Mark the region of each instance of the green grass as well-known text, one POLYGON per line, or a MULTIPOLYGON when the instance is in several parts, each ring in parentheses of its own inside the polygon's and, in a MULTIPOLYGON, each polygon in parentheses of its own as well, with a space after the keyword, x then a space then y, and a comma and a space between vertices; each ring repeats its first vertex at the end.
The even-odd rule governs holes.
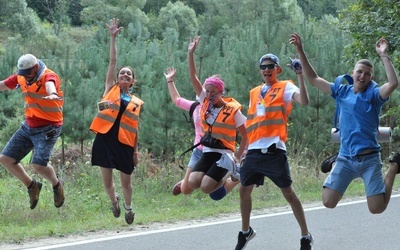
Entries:
MULTIPOLYGON (((57 171, 65 181, 65 190, 66 200, 64 206, 58 209, 54 207, 52 189, 51 184, 44 180, 39 202, 37 207, 33 210, 29 209, 29 198, 26 189, 21 182, 4 171, 0 171, 0 208, 1 212, 0 237, 0 242, 15 244, 30 240, 51 237, 61 237, 73 234, 81 234, 104 230, 127 231, 134 227, 158 222, 171 223, 181 220, 188 220, 199 219, 227 213, 239 213, 239 191, 237 187, 222 200, 217 202, 210 199, 209 196, 197 191, 188 196, 180 195, 174 197, 171 193, 171 187, 185 175, 176 164, 156 164, 146 156, 142 156, 143 158, 133 177, 133 204, 136 215, 134 225, 126 225, 123 212, 120 218, 115 219, 109 209, 110 203, 104 191, 99 169, 89 165, 88 161, 84 164, 70 164, 57 171)), ((303 204, 321 200, 321 186, 326 175, 321 174, 316 167, 303 167, 297 162, 291 162, 293 183, 296 192, 303 204)), ((264 185, 253 190, 253 210, 271 207, 287 206, 287 204, 278 188, 267 178, 264 185)), ((364 196, 364 184, 357 179, 350 186, 344 197, 364 196)), ((116 187, 121 194, 117 173, 115 171, 116 187)), ((320 166, 317 162, 308 162, 307 166, 320 166)), ((40 177, 33 174, 34 178, 40 179, 40 177)), ((27 172, 32 173, 28 166, 27 172)), ((394 187, 398 186, 398 181, 394 187)))

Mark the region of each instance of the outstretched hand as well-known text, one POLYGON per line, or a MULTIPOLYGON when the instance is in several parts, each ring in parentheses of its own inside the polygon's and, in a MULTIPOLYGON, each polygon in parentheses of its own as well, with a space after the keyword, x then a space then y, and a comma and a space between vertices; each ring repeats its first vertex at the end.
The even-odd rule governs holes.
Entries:
POLYGON ((294 45, 296 50, 298 50, 296 51, 302 50, 302 42, 300 36, 298 34, 294 33, 295 34, 291 34, 290 37, 289 43, 294 45))
POLYGON ((175 73, 176 73, 176 69, 174 68, 167 68, 165 73, 164 71, 164 75, 165 77, 167 82, 172 81, 174 81, 175 73))
POLYGON ((198 36, 193 37, 195 38, 190 38, 189 46, 188 47, 188 51, 189 53, 193 53, 197 48, 198 45, 200 41, 200 38, 202 37, 198 36))
POLYGON ((123 27, 118 27, 119 19, 113 18, 111 19, 110 20, 109 24, 104 24, 108 27, 110 34, 110 35, 115 37, 120 31, 121 29, 122 31, 123 27))
POLYGON ((388 47, 389 47, 388 42, 384 37, 381 37, 376 43, 376 50, 379 56, 382 56, 387 55, 388 47))

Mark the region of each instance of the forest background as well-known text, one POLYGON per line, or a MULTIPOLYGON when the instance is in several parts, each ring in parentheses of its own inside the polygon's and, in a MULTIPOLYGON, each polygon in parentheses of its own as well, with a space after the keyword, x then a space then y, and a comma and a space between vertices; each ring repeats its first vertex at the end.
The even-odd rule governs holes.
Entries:
MULTIPOLYGON (((153 178, 161 173, 163 187, 156 191, 166 192, 183 175, 176 163, 176 158, 193 143, 193 126, 186 121, 187 113, 174 106, 170 98, 163 73, 168 66, 177 68, 176 84, 181 96, 190 99, 195 99, 195 94, 189 81, 187 62, 187 49, 190 37, 201 35, 201 43, 195 54, 198 74, 201 81, 213 74, 220 74, 226 83, 226 95, 234 97, 243 105, 243 114, 247 113, 249 90, 262 82, 258 66, 258 59, 267 52, 278 55, 284 70, 279 79, 295 79, 295 73, 285 66, 295 54, 294 47, 288 43, 290 33, 299 33, 302 37, 305 50, 318 74, 331 82, 340 74, 350 74, 355 62, 362 58, 369 58, 375 65, 375 79, 380 85, 388 80, 375 50, 375 42, 383 35, 389 42, 391 59, 397 72, 399 71, 399 52, 400 2, 392 0, 338 0, 334 1, 288 0, 190 0, 184 1, 144 0, 0 0, 0 80, 16 72, 16 63, 21 54, 30 53, 35 55, 60 75, 65 96, 63 133, 54 152, 52 163, 63 178, 71 180, 78 177, 82 181, 93 173, 81 169, 90 165, 90 152, 94 135, 88 128, 97 111, 97 104, 103 93, 109 55, 109 32, 105 25, 110 19, 116 17, 124 28, 118 38, 118 66, 133 66, 137 82, 132 92, 146 103, 140 118, 140 137, 141 167, 136 172, 136 179, 153 178)), ((320 178, 319 163, 327 156, 337 151, 339 145, 330 143, 335 101, 307 83, 310 97, 310 104, 304 107, 296 106, 291 113, 289 127, 288 154, 292 162, 315 177, 320 178)), ((0 150, 23 121, 23 101, 20 91, 6 91, 0 94, 0 150)), ((382 159, 387 159, 390 152, 399 148, 398 118, 399 94, 397 90, 383 108, 380 126, 391 127, 393 131, 392 142, 382 144, 382 159)), ((10 176, 4 168, 0 168, 0 179, 10 176)), ((0 203, 3 212, 9 209, 7 204, 0 203)))

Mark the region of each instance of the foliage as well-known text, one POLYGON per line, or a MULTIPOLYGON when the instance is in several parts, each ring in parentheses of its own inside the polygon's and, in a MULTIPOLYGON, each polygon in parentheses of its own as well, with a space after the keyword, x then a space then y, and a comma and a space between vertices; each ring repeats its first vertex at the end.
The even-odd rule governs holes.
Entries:
POLYGON ((192 9, 183 3, 179 1, 173 4, 169 2, 166 7, 161 8, 159 16, 159 22, 163 31, 167 33, 170 32, 170 29, 173 29, 178 32, 179 38, 178 36, 179 41, 183 41, 187 40, 187 38, 192 36, 196 34, 198 30, 198 24, 196 14, 193 9, 192 9))
MULTIPOLYGON (((367 58, 374 62, 375 68, 374 78, 378 83, 387 81, 385 72, 376 53, 375 47, 375 43, 381 37, 385 37, 388 41, 390 45, 388 51, 395 69, 399 70, 400 62, 400 40, 398 36, 398 28, 400 25, 400 2, 393 0, 376 0, 368 1, 358 0, 348 8, 340 11, 339 17, 342 22, 342 29, 346 31, 353 39, 351 43, 346 46, 346 58, 348 65, 352 65, 356 61, 362 58, 367 58)), ((383 118, 387 125, 393 127, 395 139, 399 138, 398 130, 399 132, 398 119, 399 108, 398 94, 394 93, 389 104, 391 106, 386 105, 385 110, 390 109, 390 112, 386 113, 383 118)), ((395 142, 398 144, 397 139, 395 142)))
POLYGON ((18 0, 12 1, 4 0, 0 0, 0 29, 6 29, 25 38, 38 34, 40 31, 40 27, 37 15, 32 9, 27 7, 25 0, 18 0))
MULTIPOLYGON (((289 35, 295 31, 302 36, 309 59, 319 74, 332 82, 338 74, 351 72, 345 47, 355 40, 341 30, 339 20, 331 15, 305 17, 300 6, 293 0, 278 1, 266 0, 262 6, 255 0, 227 1, 205 0, 200 4, 195 1, 129 1, 82 0, 68 2, 79 12, 78 4, 82 7, 81 18, 87 26, 75 28, 65 25, 58 36, 54 35, 49 9, 38 14, 44 20, 41 24, 37 17, 32 19, 40 29, 28 39, 23 35, 16 33, 3 42, 0 73, 4 78, 16 71, 15 63, 21 53, 34 53, 61 76, 65 100, 64 112, 65 118, 63 136, 65 143, 78 142, 83 146, 94 138, 88 128, 96 111, 96 104, 102 95, 109 54, 109 34, 104 24, 110 18, 116 16, 124 28, 118 38, 118 66, 127 65, 133 67, 137 81, 132 92, 145 102, 140 123, 140 148, 145 152, 151 152, 156 159, 170 161, 191 144, 193 134, 192 127, 186 123, 181 110, 176 108, 171 102, 162 72, 168 67, 177 67, 176 83, 181 96, 192 99, 196 96, 188 80, 186 55, 189 37, 201 35, 201 43, 195 54, 198 75, 201 81, 212 74, 220 74, 226 82, 226 95, 236 98, 243 106, 243 114, 247 112, 249 90, 261 81, 257 63, 260 56, 268 52, 278 55, 284 69, 279 79, 292 79, 296 76, 285 65, 294 54, 294 47, 288 44, 289 35), (151 6, 152 13, 145 13, 141 10, 145 6, 151 6), (279 25, 274 25, 278 19, 279 25)), ((309 91, 311 102, 307 107, 295 106, 290 117, 289 140, 296 141, 303 140, 304 146, 314 150, 316 154, 335 149, 328 145, 334 107, 333 99, 310 86, 309 91)), ((21 114, 13 107, 21 107, 22 103, 18 91, 1 93, 0 100, 11 105, 4 105, 0 111, 0 122, 10 122, 15 119, 14 125, 21 121, 21 114)), ((382 111, 392 110, 382 118, 382 125, 395 127, 397 123, 392 108, 399 104, 394 96, 382 111)), ((45 2, 54 9, 62 0, 41 0, 36 2, 29 0, 29 6, 36 10, 45 2)), ((386 80, 383 68, 377 65, 374 78, 379 82, 386 80)), ((23 2, 18 2, 20 8, 15 12, 22 15, 29 10, 23 2)), ((344 6, 344 1, 337 1, 334 6, 344 6)), ((351 19, 341 19, 342 23, 351 19)), ((4 139, 10 134, 5 132, 4 139)))

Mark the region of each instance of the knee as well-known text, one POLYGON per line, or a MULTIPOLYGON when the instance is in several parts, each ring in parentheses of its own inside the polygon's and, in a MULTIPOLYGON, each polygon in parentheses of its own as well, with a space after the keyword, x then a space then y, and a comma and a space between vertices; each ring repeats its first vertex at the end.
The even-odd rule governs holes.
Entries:
POLYGON ((385 206, 369 206, 369 211, 373 214, 380 214, 384 212, 386 208, 385 206))
POLYGON ((14 164, 15 162, 16 161, 11 158, 2 154, 0 154, 0 164, 4 166, 5 167, 14 161, 14 164))
POLYGON ((336 207, 337 205, 337 203, 327 200, 323 200, 323 204, 326 208, 330 208, 332 209, 336 207))

